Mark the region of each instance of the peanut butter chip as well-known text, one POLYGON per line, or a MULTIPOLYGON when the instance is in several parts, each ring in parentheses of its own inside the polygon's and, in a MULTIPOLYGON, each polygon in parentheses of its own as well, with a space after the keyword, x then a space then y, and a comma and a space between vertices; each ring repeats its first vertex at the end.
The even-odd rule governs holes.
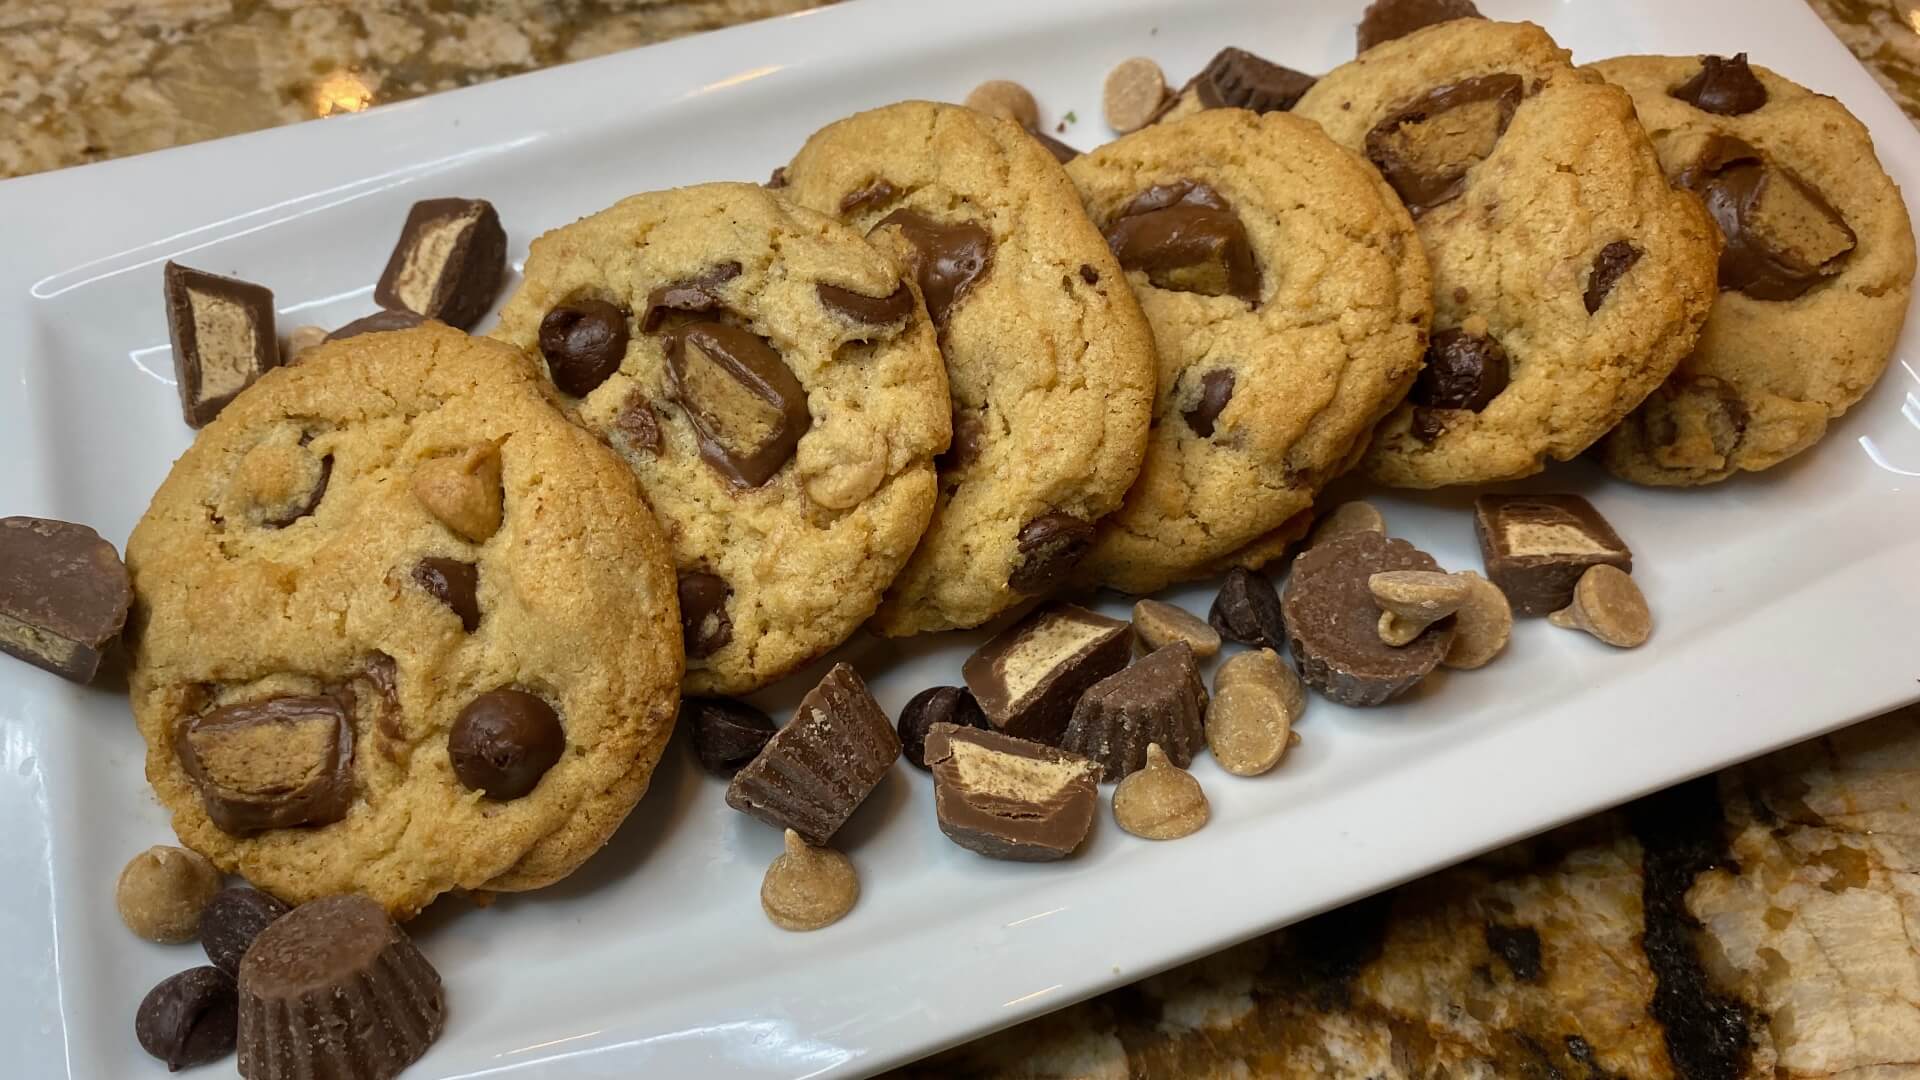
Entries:
POLYGON ((1237 655, 1221 667, 1215 681, 1215 689, 1206 716, 1206 732, 1209 748, 1220 765, 1229 772, 1241 776, 1259 775, 1275 767, 1298 738, 1290 729, 1305 707, 1305 689, 1295 673, 1271 649, 1237 655))
POLYGON ((1149 743, 1145 767, 1130 774, 1117 785, 1113 797, 1113 812, 1117 824, 1128 833, 1150 840, 1173 840, 1190 835, 1206 824, 1210 812, 1206 797, 1198 782, 1186 771, 1172 764, 1157 743, 1149 743))
POLYGON ((1467 597, 1469 586, 1465 580, 1443 572, 1405 570, 1374 573, 1368 579, 1369 588, 1382 611, 1379 623, 1379 635, 1386 644, 1397 647, 1409 644, 1421 635, 1430 625, 1455 613, 1467 597))
POLYGON ((785 831, 785 851, 769 865, 761 890, 762 909, 773 924, 788 931, 812 931, 837 922, 853 907, 859 895, 859 883, 853 865, 845 855, 830 848, 809 846, 792 828, 785 831))
POLYGON ((1214 690, 1217 694, 1240 682, 1256 682, 1269 687, 1279 695, 1291 722, 1297 720, 1305 710, 1307 699, 1305 687, 1298 675, 1273 649, 1263 648, 1234 655, 1221 664, 1214 677, 1214 690))
POLYGON ((1105 119, 1112 129, 1122 134, 1130 133, 1145 126, 1154 119, 1167 95, 1167 88, 1163 72, 1152 59, 1136 57, 1124 61, 1111 71, 1105 81, 1103 98, 1105 119))
POLYGON ((283 353, 283 363, 297 363, 305 353, 326 340, 328 332, 324 327, 312 325, 303 325, 294 328, 288 335, 283 353))
POLYGON ((1383 517, 1377 508, 1365 501, 1353 501, 1341 504, 1319 521, 1315 526, 1308 542, 1309 547, 1317 545, 1326 540, 1358 532, 1368 531, 1385 534, 1385 525, 1383 517))
POLYGON ((1203 619, 1177 606, 1146 598, 1133 607, 1132 619, 1136 636, 1146 651, 1150 652, 1178 641, 1186 641, 1196 658, 1206 658, 1218 654, 1222 643, 1221 635, 1203 619))
POLYGON ((476 543, 483 542, 499 529, 503 514, 503 498, 500 455, 497 444, 489 442, 470 447, 452 456, 430 459, 415 467, 411 486, 416 497, 429 513, 463 538, 476 543))
POLYGON ((194 852, 173 846, 157 845, 135 856, 123 869, 116 884, 115 901, 124 923, 139 937, 156 943, 177 944, 195 939, 201 912, 222 886, 222 876, 209 860, 194 852))
POLYGON ((1607 644, 1623 648, 1631 648, 1643 644, 1650 635, 1652 627, 1650 612, 1641 591, 1628 574, 1610 565, 1600 564, 1588 568, 1577 581, 1572 604, 1547 616, 1552 624, 1563 628, 1584 630, 1607 644))
POLYGON ((989 80, 974 88, 963 101, 968 108, 994 116, 1010 120, 1026 128, 1036 128, 1039 122, 1039 112, 1034 96, 1023 86, 1010 80, 989 80))
POLYGON ((1467 581, 1468 589, 1465 599, 1455 614, 1455 632, 1448 652, 1441 662, 1444 666, 1455 669, 1474 669, 1484 666, 1502 651, 1510 638, 1513 621, 1511 607, 1505 593, 1479 574, 1463 572, 1453 576, 1467 581))

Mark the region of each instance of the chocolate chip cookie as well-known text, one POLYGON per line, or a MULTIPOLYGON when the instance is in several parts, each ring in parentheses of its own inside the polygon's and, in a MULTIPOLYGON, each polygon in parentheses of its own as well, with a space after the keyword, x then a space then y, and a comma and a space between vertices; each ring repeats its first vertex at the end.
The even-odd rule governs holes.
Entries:
POLYGON ((1160 365, 1144 468, 1121 508, 1102 523, 1078 577, 1138 594, 1235 565, 1258 566, 1303 532, 1314 494, 1347 466, 1375 423, 1405 395, 1419 368, 1431 311, 1428 265, 1408 213, 1367 163, 1294 115, 1221 108, 1149 127, 1076 159, 1066 167, 1131 283, 1153 331, 1160 365))
POLYGON ((643 793, 673 724, 682 665, 674 576, 666 542, 626 468, 554 407, 544 376, 518 351, 435 324, 319 345, 298 365, 273 370, 227 406, 174 466, 127 545, 136 602, 130 627, 132 708, 147 745, 147 775, 183 843, 291 903, 348 891, 363 893, 405 918, 448 889, 529 890, 561 878, 601 846, 643 793))
POLYGON ((1878 379, 1901 332, 1915 268, 1915 238, 1901 194, 1877 160, 1869 133, 1841 104, 1737 57, 1639 57, 1605 60, 1592 68, 1630 93, 1671 180, 1703 197, 1726 239, 1719 267, 1720 290, 1698 344, 1669 380, 1603 442, 1600 457, 1615 475, 1647 485, 1699 485, 1774 466, 1813 445, 1878 379))
POLYGON ((1368 156, 1411 209, 1432 263, 1435 315, 1426 367, 1406 402, 1378 428, 1362 466, 1374 480, 1395 486, 1430 487, 1518 478, 1580 453, 1640 404, 1691 348, 1713 300, 1719 235, 1694 197, 1670 188, 1625 92, 1569 65, 1569 54, 1534 24, 1465 19, 1441 23, 1380 44, 1322 78, 1293 111, 1321 124, 1336 141, 1368 156))
POLYGON ((540 356, 576 419, 611 444, 632 468, 667 531, 677 566, 691 694, 736 694, 771 682, 843 642, 871 615, 924 532, 936 503, 934 459, 950 442, 947 386, 932 323, 899 264, 845 226, 754 185, 710 184, 635 196, 533 241, 520 290, 506 305, 494 335, 540 356))
POLYGON ((911 267, 936 325, 951 392, 955 436, 951 450, 939 459, 940 500, 927 534, 889 591, 872 623, 879 632, 894 636, 981 624, 1024 599, 1064 583, 1093 538, 1094 523, 1118 507, 1139 469, 1153 403, 1153 342, 1132 290, 1098 230, 1088 221, 1072 183, 1050 153, 1017 125, 973 110, 926 102, 904 102, 843 119, 812 136, 787 168, 789 198, 845 220, 911 267))

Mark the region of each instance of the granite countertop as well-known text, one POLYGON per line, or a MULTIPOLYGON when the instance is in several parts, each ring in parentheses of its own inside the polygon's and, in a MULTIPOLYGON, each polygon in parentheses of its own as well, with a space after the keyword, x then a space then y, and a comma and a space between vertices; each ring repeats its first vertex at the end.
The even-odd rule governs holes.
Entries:
MULTIPOLYGON (((944 1054, 900 1074, 1028 1080, 1148 1077, 1666 1078, 1920 1078, 1920 707, 1913 707, 1633 803, 944 1054)), ((20 175, 361 108, 813 5, 814 0, 368 0, 0 0, 0 177, 20 175)), ((1808 0, 1911 115, 1920 117, 1920 4, 1912 0, 1808 0)))

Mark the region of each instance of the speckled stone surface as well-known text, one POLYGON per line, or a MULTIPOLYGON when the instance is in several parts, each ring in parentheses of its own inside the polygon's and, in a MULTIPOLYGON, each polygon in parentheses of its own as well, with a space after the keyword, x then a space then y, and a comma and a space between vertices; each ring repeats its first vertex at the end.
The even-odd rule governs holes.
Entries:
MULTIPOLYGON (((1920 710, 1914 707, 1642 800, 935 1057, 897 1075, 1018 1080, 1299 1077, 1591 1080, 1902 1080, 1920 1077, 1920 710)), ((114 157, 392 101, 817 4, 809 0, 0 0, 0 178, 114 157)), ((1808 0, 1911 115, 1920 115, 1920 0, 1808 0)))

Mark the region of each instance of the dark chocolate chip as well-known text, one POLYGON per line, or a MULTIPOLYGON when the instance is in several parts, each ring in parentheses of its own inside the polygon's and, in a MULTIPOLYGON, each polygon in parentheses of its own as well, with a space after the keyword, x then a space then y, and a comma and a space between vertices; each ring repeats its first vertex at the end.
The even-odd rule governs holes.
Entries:
POLYGON ((766 713, 746 702, 724 698, 690 698, 683 699, 680 711, 680 725, 690 732, 696 754, 702 766, 715 775, 730 777, 756 756, 771 738, 777 729, 766 713))
POLYGON ((1231 370, 1217 369, 1206 372, 1200 378, 1200 391, 1193 403, 1181 413, 1191 430, 1203 438, 1211 438, 1214 433, 1216 420, 1229 403, 1234 392, 1235 376, 1231 370))
POLYGON ((889 324, 909 315, 914 309, 914 300, 911 290, 902 282, 893 292, 884 297, 872 297, 841 287, 823 283, 815 287, 822 306, 856 323, 875 325, 889 324))
POLYGON ((320 458, 318 473, 305 498, 298 503, 289 507, 281 515, 263 521, 264 526, 275 529, 284 528, 312 514, 317 508, 327 492, 335 461, 331 454, 320 458))
POLYGON ((1037 128, 1026 128, 1027 132, 1047 150, 1061 164, 1065 164, 1080 156, 1080 151, 1068 144, 1037 128))
POLYGON ((185 970, 160 982, 142 999, 135 1016, 135 1036, 144 1050, 165 1063, 170 1071, 219 1061, 235 1050, 237 1032, 237 989, 232 975, 217 968, 204 966, 185 970))
POLYGON ((1523 97, 1526 85, 1520 75, 1502 73, 1472 78, 1430 90, 1406 108, 1380 122, 1366 135, 1366 153, 1416 218, 1458 197, 1464 191, 1469 170, 1492 153, 1523 97))
POLYGON ((414 203, 387 264, 374 290, 374 300, 382 307, 409 311, 467 330, 491 307, 506 271, 506 237, 494 207, 482 199, 442 198, 414 203))
POLYGON ((237 976, 242 958, 258 934, 290 909, 287 905, 271 895, 255 889, 238 886, 225 888, 215 894, 201 913, 198 926, 199 939, 211 963, 227 974, 237 976))
POLYGON ((553 307, 543 318, 538 331, 539 348, 556 387, 573 397, 584 397, 618 371, 624 358, 629 336, 626 313, 611 303, 596 299, 580 299, 553 307))
POLYGON ((1702 69, 1687 81, 1671 91, 1671 96, 1709 113, 1726 116, 1736 116, 1756 111, 1768 103, 1768 92, 1748 64, 1747 54, 1742 52, 1729 59, 1713 55, 1702 56, 1702 69))
POLYGON ((1365 11, 1356 29, 1356 52, 1363 52, 1383 42, 1405 36, 1417 30, 1443 22, 1466 18, 1484 18, 1471 0, 1375 0, 1365 11))
POLYGON ((694 277, 659 286, 650 291, 647 304, 641 318, 641 331, 649 333, 656 331, 670 312, 704 316, 724 309, 721 288, 742 273, 742 266, 737 262, 726 262, 714 266, 694 277))
POLYGON ((1046 592, 1061 584, 1090 548, 1095 531, 1092 524, 1064 512, 1048 512, 1028 521, 1020 530, 1017 539, 1017 562, 1009 577, 1008 587, 1018 592, 1032 594, 1046 592))
POLYGON ((0 651, 76 682, 89 682, 97 672, 103 657, 121 635, 132 601, 130 577, 114 547, 85 525, 31 517, 0 517, 0 651))
POLYGON ((1213 296, 1232 295, 1251 305, 1260 297, 1260 276, 1243 223, 1223 197, 1206 185, 1184 180, 1175 184, 1154 186, 1133 199, 1105 229, 1105 237, 1124 269, 1144 271, 1154 287, 1213 296))
POLYGON ((1290 110, 1318 79, 1314 77, 1271 62, 1239 48, 1227 47, 1216 54, 1190 84, 1203 108, 1239 108, 1261 113, 1290 110))
POLYGON ((1642 251, 1625 241, 1612 241, 1596 256, 1584 294, 1585 308, 1590 315, 1596 313, 1603 304, 1614 286, 1642 256, 1642 251))
POLYGON ((688 659, 707 658, 729 643, 732 637, 732 623, 725 606, 732 590, 722 578, 706 571, 687 571, 680 574, 678 580, 678 600, 683 626, 684 648, 688 659))
POLYGON ((898 193, 896 187, 884 178, 879 178, 864 187, 848 193, 841 199, 840 210, 842 215, 848 215, 883 206, 892 201, 898 193))
POLYGON ((613 427, 624 437, 631 448, 638 451, 657 452, 662 442, 658 419, 642 389, 636 388, 631 392, 613 421, 613 427))
POLYGON ((477 628, 482 618, 477 597, 478 569, 475 564, 449 558, 431 556, 422 559, 415 567, 412 575, 415 582, 454 612, 459 618, 465 631, 472 634, 477 628))
POLYGON ((384 310, 354 320, 328 333, 324 340, 336 341, 373 333, 389 332, 416 328, 426 321, 423 317, 411 311, 399 310, 384 310))
POLYGON ((1857 235, 1821 192, 1753 146, 1729 135, 1710 136, 1698 160, 1680 173, 1678 184, 1700 194, 1727 241, 1718 266, 1721 289, 1739 291, 1761 301, 1795 300, 1817 284, 1839 273, 1857 243, 1857 235))
POLYGON ((178 392, 185 423, 196 430, 212 420, 232 399, 280 361, 272 292, 261 286, 167 262, 163 272, 165 304, 178 392))
POLYGON ((1435 331, 1429 341, 1425 365, 1418 376, 1409 399, 1417 404, 1440 409, 1465 409, 1477 412, 1483 410, 1509 383, 1509 360, 1501 346, 1492 338, 1473 334, 1457 327, 1435 331))
POLYGON ((985 432, 985 422, 978 412, 970 409, 956 408, 952 422, 952 438, 949 448, 936 457, 936 468, 943 473, 962 471, 977 461, 984 446, 985 432))
POLYGON ((504 687, 478 696, 459 713, 449 734, 448 751, 454 774, 464 786, 497 800, 514 800, 532 792, 546 772, 561 759, 567 740, 558 714, 545 700, 524 691, 504 687))
POLYGON ((1442 410, 1433 409, 1426 406, 1416 405, 1412 410, 1410 422, 1410 432, 1417 440, 1430 445, 1446 431, 1446 421, 1442 410))
POLYGON ((788 171, 786 166, 779 166, 774 169, 764 186, 771 189, 779 189, 787 187, 789 183, 788 171))
POLYGON ((959 727, 985 729, 989 726, 984 713, 970 691, 963 687, 941 686, 923 690, 910 699, 903 709, 896 728, 902 747, 902 754, 913 766, 924 770, 928 768, 925 756, 925 742, 932 725, 939 723, 953 724, 959 727))
POLYGON ((207 817, 220 829, 236 835, 292 826, 329 824, 344 817, 354 800, 352 768, 354 733, 346 705, 334 695, 295 695, 229 705, 180 725, 174 743, 181 765, 198 786, 207 817))
POLYGON ((1079 273, 1084 282, 1089 285, 1097 285, 1100 279, 1097 271, 1090 265, 1086 264, 1082 264, 1079 269, 1079 273))
POLYGON ((1286 639, 1280 601, 1272 583, 1264 574, 1235 566, 1228 573, 1209 611, 1208 623, 1224 637, 1256 648, 1281 648, 1286 639))
POLYGON ((696 434, 701 459, 738 488, 760 487, 786 464, 811 422, 805 389, 767 340, 738 327, 718 322, 695 322, 675 328, 666 339, 669 394, 683 406, 696 434))
POLYGON ((896 227, 910 246, 909 268, 916 277, 929 313, 936 326, 945 326, 953 308, 988 270, 993 246, 991 235, 982 227, 971 222, 942 224, 914 210, 899 209, 880 220, 874 228, 896 227))

